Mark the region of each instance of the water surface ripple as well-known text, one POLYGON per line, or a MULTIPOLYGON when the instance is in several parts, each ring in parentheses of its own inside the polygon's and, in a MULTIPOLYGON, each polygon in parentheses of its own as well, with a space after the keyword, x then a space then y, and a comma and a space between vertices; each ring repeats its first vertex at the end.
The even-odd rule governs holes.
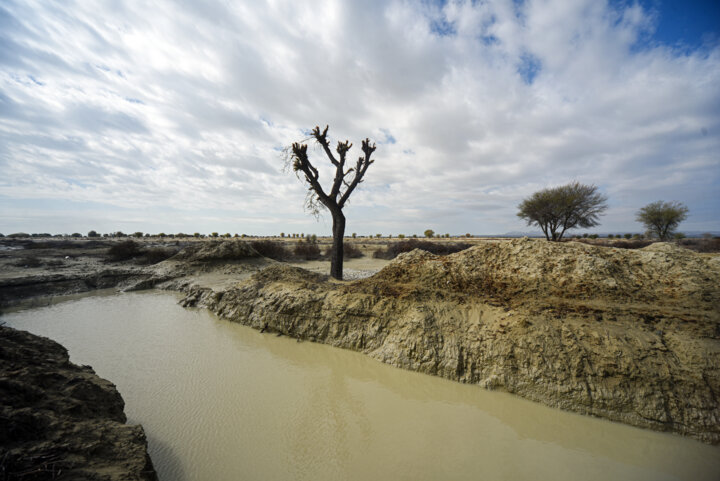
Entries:
POLYGON ((125 399, 128 421, 144 425, 149 440, 150 452, 161 480, 442 480, 692 480, 720 480, 720 449, 681 436, 658 433, 556 410, 509 395, 390 367, 357 353, 266 334, 218 318, 204 310, 182 309, 173 293, 153 292, 92 295, 45 307, 9 313, 0 318, 10 326, 53 338, 67 347, 73 362, 92 365, 99 375, 114 382, 125 399))

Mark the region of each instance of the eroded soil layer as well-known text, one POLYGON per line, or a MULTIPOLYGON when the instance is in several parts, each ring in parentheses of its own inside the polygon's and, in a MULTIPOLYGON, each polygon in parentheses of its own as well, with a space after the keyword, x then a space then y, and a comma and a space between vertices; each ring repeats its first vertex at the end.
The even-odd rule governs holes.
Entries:
POLYGON ((443 258, 417 250, 399 257, 373 277, 343 284, 295 267, 275 264, 232 286, 221 290, 186 284, 187 295, 182 304, 205 306, 223 317, 263 330, 355 350, 396 366, 495 389, 502 389, 552 406, 648 428, 684 434, 711 443, 720 443, 720 257, 697 254, 668 244, 655 244, 639 251, 604 248, 575 243, 555 244, 524 239, 478 246, 443 258))
POLYGON ((56 342, 22 331, 0 326, 0 480, 34 480, 57 479, 117 481, 146 480, 157 479, 147 451, 147 443, 142 426, 125 424, 124 401, 113 384, 97 376, 89 366, 78 366, 69 362, 67 351, 56 342))

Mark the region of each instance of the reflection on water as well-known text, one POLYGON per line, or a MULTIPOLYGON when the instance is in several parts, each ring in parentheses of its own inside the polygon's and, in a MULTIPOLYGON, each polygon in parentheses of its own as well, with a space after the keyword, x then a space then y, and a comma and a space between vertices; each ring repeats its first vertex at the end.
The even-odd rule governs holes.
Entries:
POLYGON ((266 334, 219 319, 204 310, 182 309, 171 293, 149 292, 114 295, 95 295, 47 307, 11 313, 1 318, 9 325, 53 338, 67 347, 74 363, 93 365, 98 374, 115 382, 124 398, 129 421, 143 424, 149 437, 151 456, 162 480, 322 480, 409 479, 602 480, 613 479, 682 480, 720 479, 720 449, 678 436, 662 434, 556 410, 512 396, 389 367, 357 353, 266 334))

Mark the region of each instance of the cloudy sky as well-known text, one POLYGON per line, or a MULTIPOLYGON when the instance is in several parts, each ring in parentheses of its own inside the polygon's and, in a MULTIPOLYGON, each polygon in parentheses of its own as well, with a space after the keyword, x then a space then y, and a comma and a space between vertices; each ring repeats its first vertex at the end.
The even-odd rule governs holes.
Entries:
MULTIPOLYGON (((598 232, 640 232, 633 215, 640 207, 656 200, 679 200, 690 207, 690 218, 680 226, 683 231, 720 231, 720 8, 717 1, 492 0, 477 2, 297 0, 241 1, 65 1, 5 0, 0 3, 0 233, 19 232, 219 232, 265 234, 292 232, 329 234, 331 219, 326 213, 319 222, 302 210, 305 187, 292 173, 283 172, 282 148, 307 136, 308 128, 329 123, 331 138, 355 143, 350 159, 360 156, 360 140, 368 137, 377 143, 376 160, 346 208, 349 234, 413 234, 432 227, 436 232, 490 234, 532 230, 515 216, 519 202, 534 191, 576 180, 597 185, 610 201, 598 232)), ((328 165, 319 148, 311 146, 311 161, 328 165)), ((320 175, 327 183, 331 172, 325 168, 320 175)))

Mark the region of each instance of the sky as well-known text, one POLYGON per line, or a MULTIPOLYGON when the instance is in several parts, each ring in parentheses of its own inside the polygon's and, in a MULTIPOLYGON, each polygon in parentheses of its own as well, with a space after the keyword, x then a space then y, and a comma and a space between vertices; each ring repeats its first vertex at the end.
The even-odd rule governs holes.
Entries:
MULTIPOLYGON (((351 140, 350 160, 359 157, 362 138, 376 142, 375 160, 345 209, 348 234, 420 234, 427 228, 439 233, 484 235, 536 231, 516 216, 518 203, 535 191, 575 181, 596 185, 608 198, 608 208, 595 232, 642 232, 634 216, 640 207, 658 200, 683 202, 690 210, 679 231, 720 231, 720 1, 617 0, 357 1, 326 0, 210 1, 68 1, 4 0, 0 4, 0 233, 151 232, 278 234, 282 232, 330 235, 331 217, 327 212, 317 220, 302 209, 307 186, 283 165, 282 148, 308 138, 309 128, 328 125, 332 142, 351 140)), ((320 168, 321 182, 326 186, 332 177, 329 162, 315 142, 308 141, 311 161, 320 168)))

